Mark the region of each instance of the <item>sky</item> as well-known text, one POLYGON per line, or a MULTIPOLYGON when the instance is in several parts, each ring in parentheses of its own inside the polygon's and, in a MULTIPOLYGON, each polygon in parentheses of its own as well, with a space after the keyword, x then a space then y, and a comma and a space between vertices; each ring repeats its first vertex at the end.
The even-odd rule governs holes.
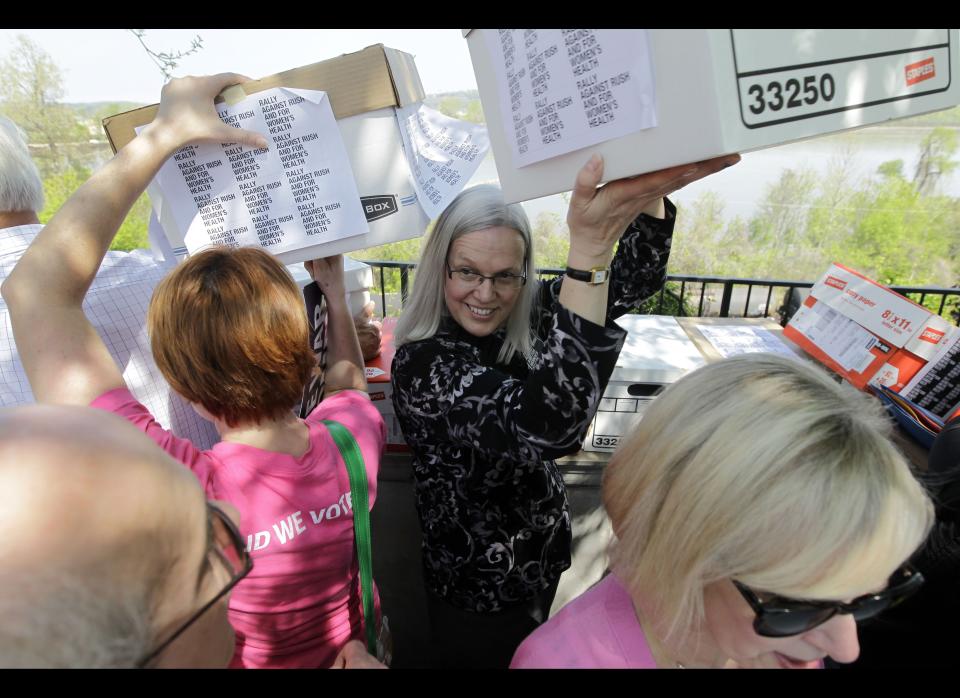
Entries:
MULTIPOLYGON (((154 52, 185 50, 197 34, 203 38, 203 48, 197 53, 182 59, 174 72, 175 76, 238 72, 254 79, 359 50, 378 42, 414 55, 420 77, 427 94, 477 89, 466 41, 460 29, 334 29, 330 30, 236 29, 147 29, 144 40, 154 52)), ((126 101, 150 104, 159 100, 164 77, 132 33, 121 29, 1 29, 0 34, 0 55, 6 55, 18 34, 26 35, 45 50, 62 70, 67 102, 126 101)))

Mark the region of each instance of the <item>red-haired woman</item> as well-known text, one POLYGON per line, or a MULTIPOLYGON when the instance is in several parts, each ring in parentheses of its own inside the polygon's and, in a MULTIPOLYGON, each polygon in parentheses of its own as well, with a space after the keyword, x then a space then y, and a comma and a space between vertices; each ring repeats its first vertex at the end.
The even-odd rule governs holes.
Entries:
MULTIPOLYGON (((104 344, 83 313, 82 301, 104 254, 129 209, 168 157, 186 143, 213 141, 265 147, 263 136, 227 126, 217 116, 212 98, 242 76, 224 75, 176 80, 165 86, 158 117, 76 192, 38 236, 3 285, 19 351, 36 398, 41 402, 87 404, 122 415, 196 473, 209 497, 231 501, 242 515, 241 530, 256 566, 231 594, 229 617, 238 637, 233 666, 264 667, 327 667, 351 639, 363 637, 348 476, 332 438, 320 420, 329 418, 343 423, 357 439, 365 460, 372 506, 384 433, 382 420, 368 400, 356 332, 344 298, 342 257, 317 260, 306 265, 327 296, 330 319, 326 400, 304 421, 291 412, 314 368, 306 316, 299 290, 283 266, 268 254, 256 249, 212 249, 190 257, 157 286, 147 316, 155 362, 173 388, 216 425, 222 440, 207 452, 163 429, 131 394, 104 344)), ((156 639, 162 648, 177 630, 173 627, 156 639)), ((158 540, 156 544, 176 546, 178 541, 158 540)))

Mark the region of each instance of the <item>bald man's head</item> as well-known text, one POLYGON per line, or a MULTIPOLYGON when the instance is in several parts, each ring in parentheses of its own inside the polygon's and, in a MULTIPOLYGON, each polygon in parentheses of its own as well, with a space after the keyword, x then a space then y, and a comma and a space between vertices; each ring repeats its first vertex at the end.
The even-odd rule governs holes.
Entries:
MULTIPOLYGON (((210 575, 207 509, 204 495, 193 475, 127 422, 109 413, 83 407, 36 405, 0 410, 0 615, 0 666, 131 666, 157 644, 158 640, 211 597, 218 580, 210 575)), ((211 615, 198 629, 209 649, 213 635, 216 657, 199 648, 192 654, 188 632, 170 647, 181 663, 222 664, 233 639, 223 613, 211 615)))

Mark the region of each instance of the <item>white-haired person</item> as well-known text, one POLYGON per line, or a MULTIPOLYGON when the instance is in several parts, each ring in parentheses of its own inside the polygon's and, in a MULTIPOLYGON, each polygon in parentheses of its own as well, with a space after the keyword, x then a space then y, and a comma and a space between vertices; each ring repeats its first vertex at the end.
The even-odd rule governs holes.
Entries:
POLYGON ((553 616, 519 646, 512 668, 641 668, 728 667, 817 668, 826 656, 847 663, 858 657, 856 621, 872 617, 916 591, 923 577, 905 562, 923 542, 934 520, 931 501, 888 436, 889 425, 875 401, 833 380, 820 368, 784 357, 756 354, 727 359, 697 370, 678 381, 653 402, 638 425, 617 450, 604 473, 602 496, 614 533, 610 574, 553 616))
POLYGON ((518 643, 547 616, 562 572, 570 566, 571 525, 566 492, 555 459, 579 451, 627 333, 612 321, 658 291, 664 283, 676 208, 664 198, 668 193, 740 160, 734 155, 615 181, 598 188, 603 175, 603 161, 595 154, 578 173, 567 216, 570 244, 566 273, 549 281, 537 282, 529 221, 519 204, 507 205, 499 189, 488 184, 464 190, 440 216, 424 247, 412 294, 395 331, 397 350, 392 368, 395 412, 412 453, 430 626, 440 664, 461 667, 506 667, 518 643))
MULTIPOLYGON (((109 338, 107 349, 121 370, 133 393, 156 415, 159 422, 181 436, 206 449, 219 440, 219 436, 211 424, 197 415, 163 378, 151 354, 149 339, 143 321, 147 304, 155 286, 173 267, 173 262, 158 262, 145 249, 126 252, 112 250, 107 252, 84 300, 84 308, 98 334, 109 338)), ((38 213, 44 208, 44 187, 37 168, 30 155, 27 144, 17 125, 0 116, 0 281, 9 276, 17 262, 43 229, 38 213)), ((33 403, 35 396, 25 376, 23 366, 13 340, 13 332, 6 303, 0 298, 0 407, 33 403)))

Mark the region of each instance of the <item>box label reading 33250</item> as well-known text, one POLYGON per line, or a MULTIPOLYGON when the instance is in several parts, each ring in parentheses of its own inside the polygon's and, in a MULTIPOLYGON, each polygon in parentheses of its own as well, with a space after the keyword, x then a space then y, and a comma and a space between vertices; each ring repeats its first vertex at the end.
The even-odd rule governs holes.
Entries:
POLYGON ((911 98, 919 95, 945 91, 951 84, 950 68, 951 34, 947 29, 872 32, 866 29, 855 53, 851 52, 838 30, 813 29, 809 30, 730 30, 742 122, 749 129, 759 128, 911 98))

